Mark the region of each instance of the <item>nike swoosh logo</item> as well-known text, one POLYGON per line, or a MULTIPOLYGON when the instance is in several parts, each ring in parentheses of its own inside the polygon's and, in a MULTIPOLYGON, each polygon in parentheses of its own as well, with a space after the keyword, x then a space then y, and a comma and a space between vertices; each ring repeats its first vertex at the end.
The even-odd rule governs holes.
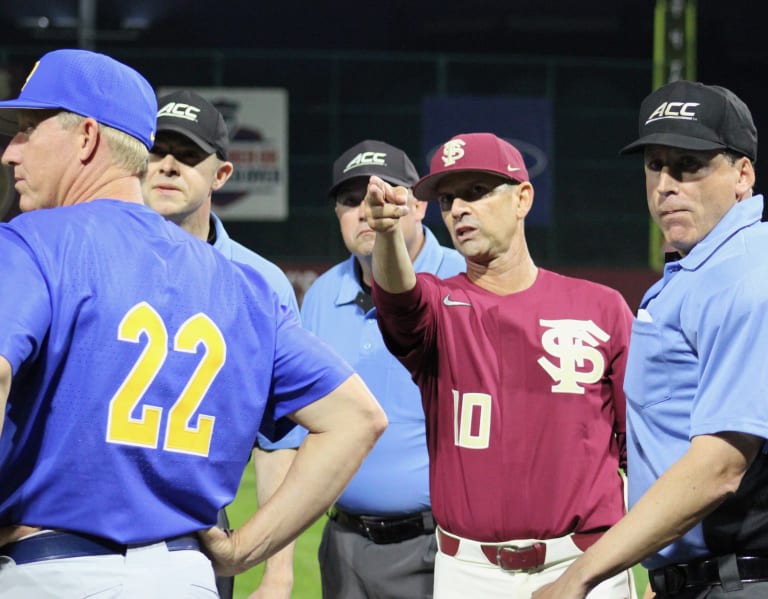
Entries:
POLYGON ((519 167, 513 167, 509 165, 507 165, 507 168, 508 172, 513 172, 521 170, 519 167))
POLYGON ((471 303, 460 301, 455 301, 450 299, 450 295, 448 293, 443 299, 443 304, 446 306, 467 306, 471 307, 472 305, 471 303))

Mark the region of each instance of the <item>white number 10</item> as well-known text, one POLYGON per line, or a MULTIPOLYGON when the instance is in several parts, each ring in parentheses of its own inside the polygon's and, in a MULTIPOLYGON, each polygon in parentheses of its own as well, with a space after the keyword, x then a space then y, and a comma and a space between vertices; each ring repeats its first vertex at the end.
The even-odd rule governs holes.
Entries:
POLYGON ((492 409, 492 399, 489 394, 481 393, 465 393, 461 395, 457 390, 453 390, 454 424, 454 431, 455 445, 470 449, 485 449, 489 447, 492 409))

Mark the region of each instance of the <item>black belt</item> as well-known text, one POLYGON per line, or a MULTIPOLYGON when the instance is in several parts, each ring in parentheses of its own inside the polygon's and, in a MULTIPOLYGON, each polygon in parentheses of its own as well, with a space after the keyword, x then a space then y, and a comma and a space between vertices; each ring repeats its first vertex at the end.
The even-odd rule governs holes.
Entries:
MULTIPOLYGON (((684 590, 692 588, 712 586, 721 583, 719 571, 719 562, 717 558, 710 558, 689 563, 671 565, 649 571, 649 581, 654 592, 669 595, 679 594, 684 590)), ((742 556, 736 556, 736 563, 741 582, 755 582, 768 581, 768 557, 742 556)))
POLYGON ((435 523, 431 511, 427 511, 392 517, 388 516, 354 515, 334 507, 329 513, 329 517, 340 525, 368 539, 377 544, 385 544, 398 543, 424 535, 433 533, 435 529, 435 523))
MULTIPOLYGON (((54 531, 31 536, 6 545, 0 548, 0 556, 10 557, 18 565, 50 560, 90 556, 113 555, 125 555, 126 550, 140 545, 124 545, 104 538, 61 531, 54 531)), ((164 540, 169 551, 190 550, 200 550, 200 545, 196 535, 190 534, 164 540)))

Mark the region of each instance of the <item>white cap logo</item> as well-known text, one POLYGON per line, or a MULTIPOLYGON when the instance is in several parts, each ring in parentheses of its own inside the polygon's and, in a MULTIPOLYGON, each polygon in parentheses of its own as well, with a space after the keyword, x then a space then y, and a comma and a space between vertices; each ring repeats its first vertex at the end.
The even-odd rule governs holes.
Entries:
POLYGON ((170 102, 158 110, 157 117, 171 117, 180 118, 191 121, 197 122, 200 109, 194 106, 184 103, 170 102))
POLYGON ((382 152, 372 152, 363 152, 356 155, 346 166, 342 171, 345 173, 354 168, 367 165, 386 166, 386 153, 382 152))
POLYGON ((696 116, 694 108, 700 105, 700 103, 692 102, 664 102, 653 111, 645 123, 646 125, 657 120, 667 119, 690 120, 696 120, 696 116))
POLYGON ((442 160, 446 168, 453 165, 464 156, 463 146, 466 144, 462 139, 455 139, 444 143, 442 160))

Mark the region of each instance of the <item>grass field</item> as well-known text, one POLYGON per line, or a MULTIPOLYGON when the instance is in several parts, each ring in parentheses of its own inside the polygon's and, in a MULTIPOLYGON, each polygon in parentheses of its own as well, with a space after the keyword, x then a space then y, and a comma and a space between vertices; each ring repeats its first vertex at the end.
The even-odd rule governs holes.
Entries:
MULTIPOLYGON (((298 538, 294 562, 294 584, 292 599, 321 599, 321 592, 319 570, 317 559, 317 550, 325 520, 324 516, 298 538)), ((237 497, 227 511, 233 528, 240 526, 256 506, 256 491, 252 463, 248 464, 237 497)), ((263 566, 258 566, 235 578, 234 599, 247 599, 248 595, 256 588, 263 572, 263 566)), ((635 576, 638 586, 639 596, 642 597, 646 584, 647 576, 642 568, 635 567, 635 576)))
MULTIPOLYGON (((294 561, 294 583, 292 599, 321 599, 321 592, 319 570, 317 558, 317 550, 325 520, 324 516, 298 538, 294 561)), ((249 463, 244 474, 239 490, 234 502, 226 509, 233 529, 240 526, 253 511, 256 504, 256 490, 252 463, 249 463)), ((256 588, 261 578, 264 565, 260 565, 236 577, 234 591, 234 599, 247 599, 248 595, 256 588)))

